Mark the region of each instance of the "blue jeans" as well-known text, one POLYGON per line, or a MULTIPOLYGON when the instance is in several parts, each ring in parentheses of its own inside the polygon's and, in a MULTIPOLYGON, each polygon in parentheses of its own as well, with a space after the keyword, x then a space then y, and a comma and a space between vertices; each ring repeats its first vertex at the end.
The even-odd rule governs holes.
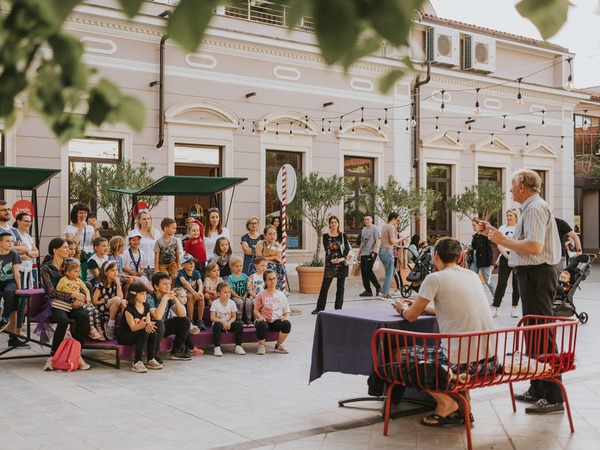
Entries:
POLYGON ((385 277, 384 282, 382 288, 382 294, 389 294, 394 273, 394 265, 393 250, 391 249, 379 250, 379 256, 385 269, 385 277))
POLYGON ((496 287, 492 279, 492 267, 478 267, 476 261, 473 261, 470 266, 470 270, 476 273, 481 272, 482 276, 493 297, 495 295, 496 287))

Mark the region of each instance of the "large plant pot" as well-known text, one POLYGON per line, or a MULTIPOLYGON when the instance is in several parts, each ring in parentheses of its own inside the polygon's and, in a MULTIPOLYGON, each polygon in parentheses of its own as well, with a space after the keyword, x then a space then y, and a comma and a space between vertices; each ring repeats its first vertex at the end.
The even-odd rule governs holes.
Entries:
POLYGON ((296 270, 298 274, 299 284, 299 290, 301 293, 318 294, 322 283, 324 272, 324 267, 315 267, 297 266, 296 270))

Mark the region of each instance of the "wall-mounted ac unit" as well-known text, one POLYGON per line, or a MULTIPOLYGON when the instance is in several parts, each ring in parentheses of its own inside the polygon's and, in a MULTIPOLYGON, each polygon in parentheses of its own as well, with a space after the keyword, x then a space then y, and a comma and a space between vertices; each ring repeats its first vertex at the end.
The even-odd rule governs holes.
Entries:
POLYGON ((471 35, 464 38, 464 49, 463 53, 464 57, 463 66, 465 70, 477 71, 487 73, 494 72, 496 63, 496 43, 494 39, 475 35, 471 35))
POLYGON ((460 56, 459 31, 442 27, 429 27, 426 32, 426 53, 428 61, 442 65, 453 66, 458 66, 460 63, 460 56))

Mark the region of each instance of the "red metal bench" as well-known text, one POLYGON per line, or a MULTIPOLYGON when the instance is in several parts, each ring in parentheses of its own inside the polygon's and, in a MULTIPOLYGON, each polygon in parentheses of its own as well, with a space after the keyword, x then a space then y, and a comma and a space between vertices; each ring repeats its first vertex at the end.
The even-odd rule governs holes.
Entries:
MULTIPOLYGON (((571 318, 532 316, 524 316, 515 328, 478 332, 455 334, 420 333, 390 329, 379 329, 374 335, 372 341, 373 360, 376 374, 388 383, 387 394, 388 399, 395 385, 410 386, 426 392, 443 393, 452 396, 463 408, 469 449, 472 449, 470 418, 470 403, 459 393, 463 391, 502 384, 509 384, 513 410, 516 411, 513 388, 513 382, 543 379, 557 384, 562 391, 571 431, 575 432, 567 394, 563 384, 556 377, 574 368, 576 342, 579 320, 571 318), (454 357, 459 364, 450 371, 446 371, 444 357, 452 352, 457 352, 454 357), (475 373, 469 373, 467 362, 480 361, 480 366, 489 369, 475 373), (419 348, 444 348, 443 352, 431 352, 429 361, 419 348)), ((389 401, 385 405, 384 422, 384 435, 387 436, 391 405, 389 401)))

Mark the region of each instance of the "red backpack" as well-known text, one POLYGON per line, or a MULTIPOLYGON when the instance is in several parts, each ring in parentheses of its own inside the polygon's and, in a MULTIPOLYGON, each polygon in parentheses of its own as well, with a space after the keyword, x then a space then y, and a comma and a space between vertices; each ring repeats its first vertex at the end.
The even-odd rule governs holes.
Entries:
POLYGON ((70 371, 74 371, 78 369, 80 356, 81 356, 81 344, 73 338, 65 338, 61 343, 56 352, 52 358, 52 365, 55 370, 70 371))

